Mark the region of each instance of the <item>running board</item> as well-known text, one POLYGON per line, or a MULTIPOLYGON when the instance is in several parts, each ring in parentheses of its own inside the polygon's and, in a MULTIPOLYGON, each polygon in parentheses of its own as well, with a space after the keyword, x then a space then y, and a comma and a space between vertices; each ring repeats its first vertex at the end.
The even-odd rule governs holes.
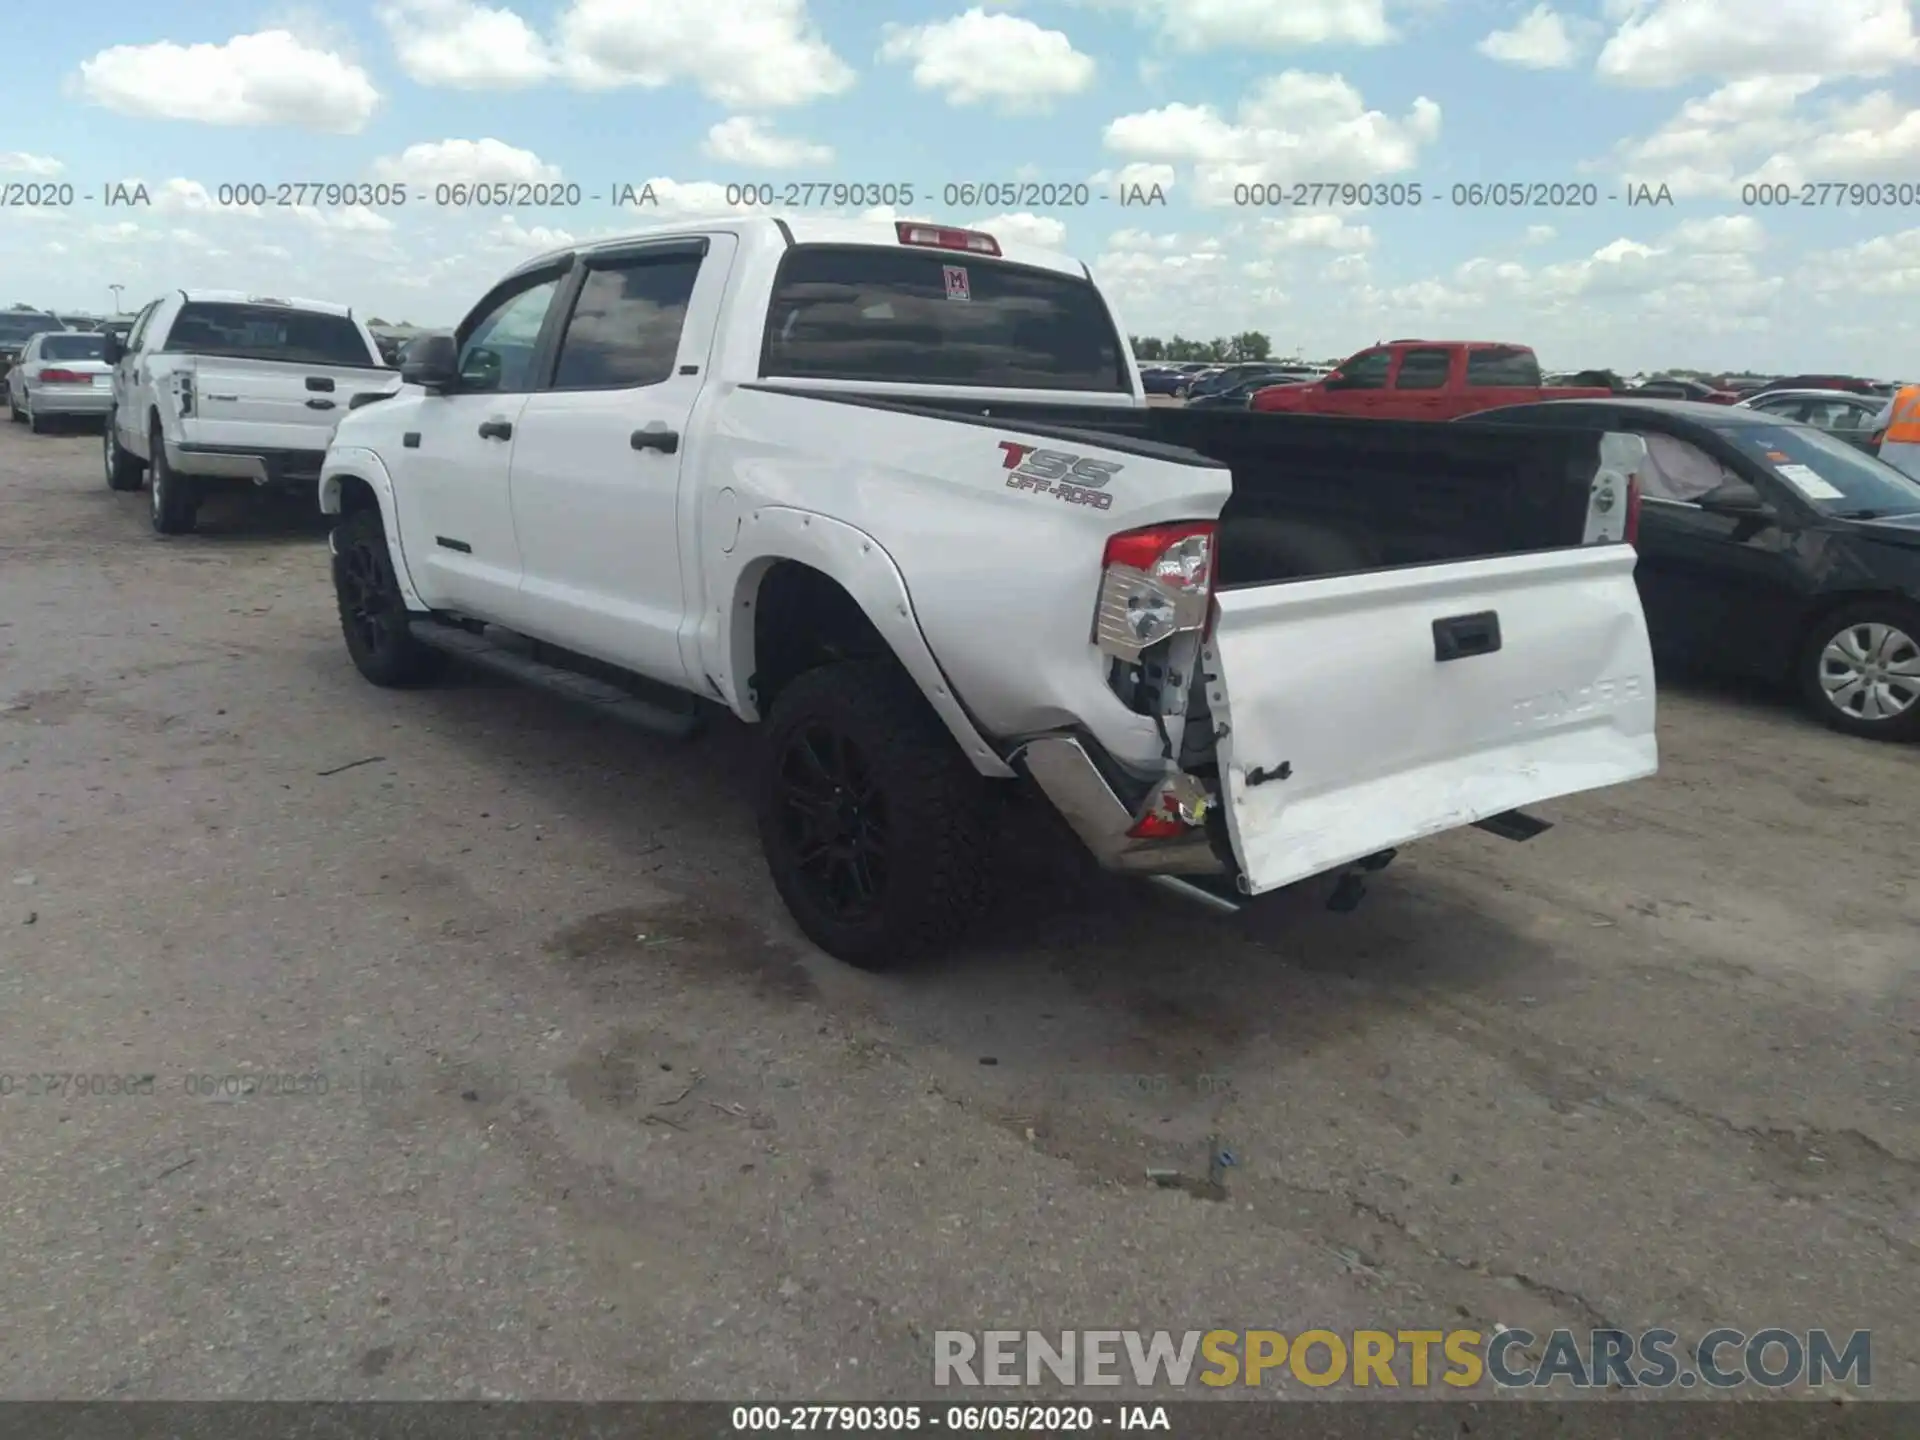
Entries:
POLYGON ((472 631, 432 619, 412 619, 409 631, 419 642, 477 666, 583 706, 592 713, 672 739, 690 739, 702 729, 702 716, 692 703, 684 710, 661 704, 579 672, 536 659, 472 631))

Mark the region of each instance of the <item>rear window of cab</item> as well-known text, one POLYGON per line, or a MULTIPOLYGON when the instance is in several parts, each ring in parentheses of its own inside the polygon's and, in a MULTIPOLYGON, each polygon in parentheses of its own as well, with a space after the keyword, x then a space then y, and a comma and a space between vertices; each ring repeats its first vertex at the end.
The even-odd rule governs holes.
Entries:
POLYGON ((785 253, 774 285, 760 371, 769 378, 1116 393, 1130 393, 1134 385, 1126 349, 1101 295, 1090 280, 964 252, 867 246, 799 245, 785 253))

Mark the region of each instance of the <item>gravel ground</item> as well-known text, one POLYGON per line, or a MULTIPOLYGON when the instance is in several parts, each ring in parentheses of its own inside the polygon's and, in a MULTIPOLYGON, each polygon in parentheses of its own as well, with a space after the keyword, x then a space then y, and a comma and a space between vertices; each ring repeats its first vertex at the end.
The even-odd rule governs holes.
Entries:
POLYGON ((0 1394, 8 1398, 893 1397, 928 1395, 936 1328, 1594 1326, 1873 1328, 1875 1394, 1920 1397, 1919 886, 1913 885, 1920 754, 1830 735, 1773 698, 1691 687, 1663 691, 1661 776, 1541 810, 1557 828, 1523 846, 1469 831, 1420 845, 1379 878, 1357 914, 1330 915, 1317 885, 1227 921, 1086 870, 1026 833, 1009 838, 1008 894, 965 954, 903 976, 852 973, 801 942, 763 876, 743 790, 752 737, 734 725, 677 749, 483 679, 391 694, 358 679, 338 637, 318 523, 253 507, 208 508, 203 534, 166 542, 149 533, 144 496, 105 489, 94 435, 37 437, 0 425, 0 1061, 12 1081, 0 1105, 0 1394), (1148 1166, 1204 1173, 1210 1135, 1235 1153, 1221 1200, 1152 1185, 1148 1166), (154 1077, 152 1093, 26 1093, 46 1073, 154 1077), (278 1094, 275 1076, 324 1077, 326 1094, 278 1094))

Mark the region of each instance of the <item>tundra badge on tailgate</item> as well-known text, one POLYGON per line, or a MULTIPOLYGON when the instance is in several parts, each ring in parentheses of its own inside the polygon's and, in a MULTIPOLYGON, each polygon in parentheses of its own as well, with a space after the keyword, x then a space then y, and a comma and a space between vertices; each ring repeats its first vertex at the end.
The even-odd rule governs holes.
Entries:
POLYGON ((1060 451, 1044 450, 1022 443, 1003 440, 997 443, 1003 455, 1003 469, 1009 472, 1006 483, 1009 488, 1029 490, 1036 494, 1050 494, 1064 501, 1104 510, 1111 508, 1114 497, 1103 488, 1126 467, 1122 464, 1060 451))

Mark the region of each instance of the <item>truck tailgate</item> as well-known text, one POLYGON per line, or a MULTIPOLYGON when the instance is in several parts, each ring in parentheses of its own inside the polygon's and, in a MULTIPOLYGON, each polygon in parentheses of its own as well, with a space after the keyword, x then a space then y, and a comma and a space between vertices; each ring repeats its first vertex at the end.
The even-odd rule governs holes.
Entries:
POLYGON ((1209 652, 1209 702, 1223 733, 1216 747, 1231 839, 1252 894, 1259 894, 1421 838, 1528 804, 1648 776, 1657 770, 1654 674, 1629 545, 1610 544, 1223 590, 1209 652))
POLYGON ((399 373, 383 369, 254 360, 228 360, 201 355, 187 374, 190 394, 175 395, 190 440, 201 445, 293 450, 324 450, 335 425, 344 417, 355 394, 394 392, 400 385, 399 373))

